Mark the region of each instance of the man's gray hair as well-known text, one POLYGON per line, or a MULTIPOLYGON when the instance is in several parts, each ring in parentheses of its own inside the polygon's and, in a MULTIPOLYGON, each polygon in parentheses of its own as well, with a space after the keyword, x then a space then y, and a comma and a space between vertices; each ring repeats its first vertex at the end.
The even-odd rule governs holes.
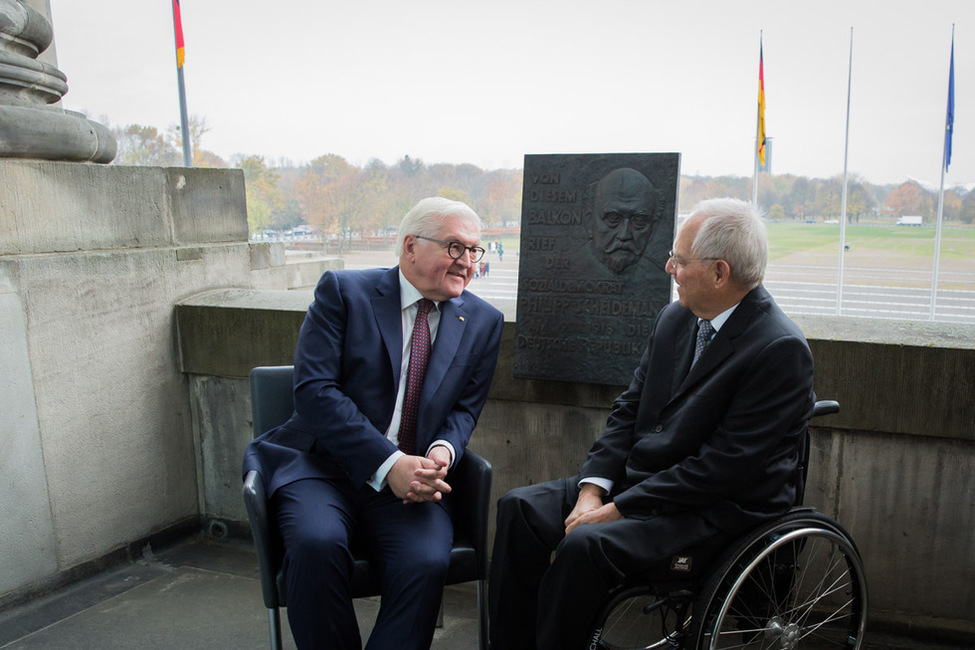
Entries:
POLYGON ((400 224, 396 246, 396 252, 398 256, 402 256, 404 252, 404 243, 406 235, 410 234, 434 238, 439 238, 445 220, 450 217, 458 217, 472 223, 480 233, 481 220, 471 207, 460 201, 451 200, 443 197, 430 197, 421 200, 406 214, 400 224))
POLYGON ((691 246, 691 255, 700 258, 724 259, 731 269, 731 277, 741 287, 750 290, 762 283, 768 260, 768 245, 765 225, 758 211, 751 203, 731 198, 720 198, 701 201, 687 218, 700 217, 704 219, 691 246))

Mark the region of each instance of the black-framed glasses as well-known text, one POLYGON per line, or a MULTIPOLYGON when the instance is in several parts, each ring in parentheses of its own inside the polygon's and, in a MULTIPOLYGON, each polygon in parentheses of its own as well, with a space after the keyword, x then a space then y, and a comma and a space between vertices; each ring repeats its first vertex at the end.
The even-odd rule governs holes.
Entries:
POLYGON ((668 252, 668 262, 673 262, 675 266, 686 267, 690 262, 697 261, 713 261, 719 259, 714 257, 687 258, 677 255, 673 249, 668 252))
POLYGON ((466 246, 462 243, 458 241, 447 241, 414 234, 414 238, 435 242, 445 246, 450 257, 454 259, 460 259, 465 253, 469 253, 471 261, 476 263, 480 261, 485 253, 485 249, 477 246, 466 246))

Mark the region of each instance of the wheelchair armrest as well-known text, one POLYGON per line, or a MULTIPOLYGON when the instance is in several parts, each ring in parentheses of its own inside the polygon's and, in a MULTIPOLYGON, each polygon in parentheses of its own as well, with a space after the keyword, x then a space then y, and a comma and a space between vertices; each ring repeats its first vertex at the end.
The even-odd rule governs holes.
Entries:
POLYGON ((269 610, 280 606, 276 585, 276 578, 279 560, 275 555, 271 528, 267 508, 266 490, 263 479, 256 470, 250 470, 245 477, 242 490, 243 498, 248 515, 251 530, 257 552, 258 564, 261 576, 262 594, 265 605, 269 610))
POLYGON ((815 403, 813 412, 811 417, 817 417, 825 415, 838 413, 840 410, 840 406, 839 402, 832 400, 820 400, 815 403))
POLYGON ((448 480, 454 490, 452 507, 455 529, 474 546, 477 558, 479 579, 487 578, 487 567, 488 551, 487 544, 492 476, 493 469, 490 462, 467 448, 448 480))

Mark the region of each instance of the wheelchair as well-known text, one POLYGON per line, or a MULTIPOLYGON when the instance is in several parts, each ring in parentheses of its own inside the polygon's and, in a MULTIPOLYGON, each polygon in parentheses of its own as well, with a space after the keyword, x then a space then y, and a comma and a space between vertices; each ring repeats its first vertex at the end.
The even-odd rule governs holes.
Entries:
MULTIPOLYGON (((623 585, 614 591, 598 616, 587 648, 607 650, 782 650, 859 649, 863 642, 867 608, 867 586, 862 560, 854 541, 838 522, 810 507, 800 506, 745 535, 726 549, 705 548, 693 549, 674 557, 659 579, 651 579, 650 584, 623 585)), ((798 501, 802 502, 809 449, 808 433, 800 455, 798 501)), ((812 417, 839 412, 838 402, 818 401, 812 417)))

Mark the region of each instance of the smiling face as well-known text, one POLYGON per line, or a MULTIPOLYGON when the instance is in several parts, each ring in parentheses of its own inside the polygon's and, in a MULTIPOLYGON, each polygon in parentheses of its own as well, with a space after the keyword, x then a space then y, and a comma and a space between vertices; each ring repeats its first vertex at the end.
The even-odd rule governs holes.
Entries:
POLYGON ((691 218, 686 221, 675 240, 673 254, 667 263, 666 269, 674 278, 680 304, 691 311, 700 318, 711 319, 725 309, 719 308, 720 302, 718 294, 719 290, 715 273, 716 260, 698 259, 691 254, 691 247, 704 219, 691 218))
MULTIPOLYGON (((407 234, 403 243, 403 252, 400 258, 400 267, 407 280, 420 291, 423 296, 435 301, 442 301, 460 296, 474 275, 475 263, 471 261, 470 252, 466 252, 458 259, 451 258, 444 244, 424 239, 419 239, 412 234, 407 234)), ((444 219, 440 228, 434 238, 449 242, 455 241, 469 247, 478 246, 480 242, 478 226, 473 221, 457 216, 449 216, 444 219)))

